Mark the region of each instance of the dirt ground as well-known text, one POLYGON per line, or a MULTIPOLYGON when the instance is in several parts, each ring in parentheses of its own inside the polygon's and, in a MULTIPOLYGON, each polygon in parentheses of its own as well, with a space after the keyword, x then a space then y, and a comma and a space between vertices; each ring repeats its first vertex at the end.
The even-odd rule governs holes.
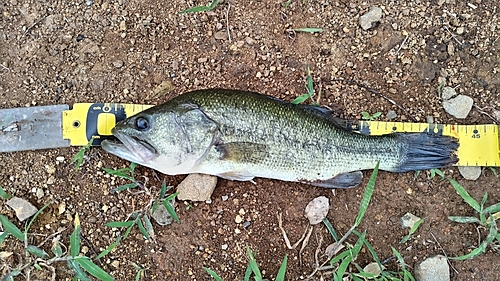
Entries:
MULTIPOLYGON (((380 120, 386 120, 389 109, 397 112, 396 121, 425 121, 431 115, 436 123, 485 124, 495 122, 486 115, 500 109, 500 52, 498 2, 492 0, 370 1, 292 0, 290 6, 283 8, 284 0, 222 1, 212 12, 178 15, 181 10, 206 3, 202 1, 114 0, 61 1, 5 0, 0 5, 0 108, 87 102, 117 102, 158 104, 189 90, 219 87, 254 91, 289 100, 303 93, 307 66, 311 69, 317 92, 322 91, 321 104, 334 109, 348 119, 360 119, 362 111, 383 113, 380 120), (442 81, 462 93, 472 97, 476 106, 465 120, 456 119, 444 112, 437 90, 442 81), (364 32, 357 20, 374 5, 383 8, 382 20, 373 28, 364 32), (353 81, 379 91, 406 109, 407 114, 376 94, 341 79, 353 81), (312 34, 292 31, 304 27, 324 28, 324 32, 312 34)), ((157 243, 145 241, 137 229, 99 264, 118 280, 133 280, 136 273, 131 261, 146 269, 144 280, 211 280, 202 267, 210 267, 226 280, 241 280, 247 263, 245 245, 254 250, 266 278, 273 279, 284 256, 289 255, 287 280, 304 280, 314 269, 314 253, 322 237, 322 250, 333 241, 325 227, 316 226, 309 243, 299 260, 299 249, 288 250, 278 227, 277 214, 283 213, 283 224, 292 243, 299 239, 308 224, 303 211, 309 200, 321 195, 330 198, 329 219, 338 233, 344 234, 354 222, 368 176, 367 170, 362 186, 348 190, 332 190, 266 179, 256 179, 256 184, 220 180, 210 203, 178 202, 177 209, 181 222, 165 227, 154 225, 157 243), (244 225, 235 221, 235 216, 242 213, 244 225)), ((28 200, 38 207, 55 200, 33 226, 32 242, 36 244, 63 227, 61 242, 68 245, 75 213, 81 216, 84 253, 92 258, 114 241, 120 230, 106 227, 107 222, 123 220, 132 212, 144 208, 156 194, 163 180, 174 187, 184 176, 166 176, 140 166, 137 176, 147 178, 152 195, 127 192, 110 193, 111 189, 124 182, 105 174, 101 168, 125 168, 129 163, 96 148, 92 148, 80 171, 69 163, 79 148, 57 149, 0 154, 0 185, 9 193, 28 200)), ((392 256, 391 245, 400 252, 411 269, 424 258, 445 252, 450 257, 469 253, 485 237, 486 231, 472 224, 460 225, 447 220, 448 215, 476 215, 447 182, 423 172, 414 180, 414 173, 396 174, 380 172, 371 204, 359 230, 366 230, 368 238, 382 261, 392 256), (407 244, 398 243, 408 230, 402 229, 398 221, 407 211, 426 219, 407 244)), ((452 261, 451 280, 500 280, 500 255, 489 247, 487 252, 472 260, 452 261)), ((455 168, 447 168, 444 174, 460 182, 478 201, 488 191, 487 205, 500 202, 500 180, 486 167, 478 181, 465 181, 455 168)), ((3 272, 23 263, 23 245, 10 237, 0 249, 17 253, 2 261, 3 272)), ((56 280, 71 280, 72 274, 65 263, 56 263, 56 280)), ((49 280, 50 271, 32 271, 31 280, 49 280)), ((20 226, 11 210, 1 203, 0 212, 20 226)), ((362 267, 372 261, 365 248, 357 261, 362 267)), ((390 270, 399 270, 394 259, 386 265, 390 270)), ((324 273, 320 271, 312 280, 319 280, 324 273)), ((347 241, 354 244, 354 236, 347 241)))

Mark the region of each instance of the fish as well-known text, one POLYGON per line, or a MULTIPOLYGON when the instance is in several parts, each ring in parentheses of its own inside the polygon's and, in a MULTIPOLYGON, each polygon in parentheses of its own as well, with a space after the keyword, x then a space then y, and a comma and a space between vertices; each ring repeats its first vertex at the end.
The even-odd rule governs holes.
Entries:
POLYGON ((116 124, 112 131, 117 140, 104 140, 101 145, 104 150, 119 157, 156 170, 167 175, 198 173, 212 175, 231 180, 251 181, 255 178, 266 178, 305 183, 325 188, 351 188, 360 184, 363 177, 362 171, 372 169, 379 163, 379 169, 391 172, 404 172, 447 167, 458 162, 457 151, 459 144, 456 138, 427 132, 415 133, 394 133, 378 136, 365 135, 350 131, 329 109, 311 105, 294 104, 269 96, 253 92, 224 89, 206 89, 184 93, 162 104, 147 109, 116 124))

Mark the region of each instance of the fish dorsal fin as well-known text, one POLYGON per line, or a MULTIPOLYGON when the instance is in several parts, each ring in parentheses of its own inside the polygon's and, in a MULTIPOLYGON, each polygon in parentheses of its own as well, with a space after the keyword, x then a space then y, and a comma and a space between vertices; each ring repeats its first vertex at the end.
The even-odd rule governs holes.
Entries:
POLYGON ((222 160, 238 162, 243 163, 260 163, 267 155, 267 146, 263 144, 254 143, 250 142, 231 142, 227 143, 217 144, 216 143, 215 148, 220 154, 219 158, 222 160))
POLYGON ((312 185, 320 187, 331 188, 350 188, 355 187, 360 184, 363 178, 363 173, 360 171, 354 171, 356 172, 343 173, 336 176, 330 179, 318 181, 306 182, 312 185))
POLYGON ((345 120, 337 117, 333 117, 334 111, 318 106, 310 105, 298 104, 300 105, 296 105, 303 110, 313 114, 330 122, 338 128, 345 130, 350 131, 352 130, 351 125, 348 120, 345 120))

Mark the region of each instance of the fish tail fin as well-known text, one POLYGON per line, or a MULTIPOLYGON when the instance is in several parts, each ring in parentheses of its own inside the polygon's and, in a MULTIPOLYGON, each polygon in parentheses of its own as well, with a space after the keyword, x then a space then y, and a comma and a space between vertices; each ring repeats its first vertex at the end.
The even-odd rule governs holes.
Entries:
POLYGON ((424 132, 422 133, 397 133, 402 141, 403 142, 402 151, 402 156, 395 172, 404 172, 418 170, 425 170, 450 166, 458 162, 457 151, 459 144, 456 138, 424 132))

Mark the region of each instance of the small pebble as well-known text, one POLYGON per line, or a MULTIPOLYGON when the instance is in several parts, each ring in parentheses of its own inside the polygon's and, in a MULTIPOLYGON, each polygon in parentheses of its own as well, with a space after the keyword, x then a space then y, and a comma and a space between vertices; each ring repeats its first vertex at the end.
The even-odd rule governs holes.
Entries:
POLYGON ((446 257, 439 255, 438 256, 430 257, 418 264, 414 270, 415 274, 415 279, 419 281, 449 281, 450 279, 449 266, 446 257))
POLYGON ((222 250, 227 250, 228 248, 228 244, 224 244, 221 246, 222 250))
POLYGON ((441 94, 442 99, 444 100, 448 100, 457 95, 457 94, 454 88, 448 86, 444 86, 446 87, 443 87, 441 94))
POLYGON ((240 215, 236 215, 235 220, 236 223, 239 224, 243 221, 242 217, 240 215))
MULTIPOLYGON (((173 221, 173 219, 166 209, 163 204, 159 204, 158 207, 152 215, 152 217, 159 225, 163 226, 171 224, 173 221)), ((172 200, 169 202, 172 207, 175 207, 175 202, 172 200)))
POLYGON ((6 202, 6 204, 14 210, 18 219, 21 221, 23 221, 34 215, 38 210, 36 207, 29 202, 21 198, 17 197, 13 197, 6 202))
POLYGON ((124 64, 125 63, 121 60, 117 60, 113 62, 113 66, 117 68, 121 68, 124 64))
POLYGON ((483 169, 479 166, 458 166, 458 169, 460 173, 465 179, 470 180, 476 180, 480 177, 482 170, 483 169))
POLYGON ((458 96, 448 100, 444 100, 443 103, 443 107, 447 113, 455 117, 455 118, 462 119, 466 118, 471 110, 473 105, 473 100, 471 97, 464 95, 458 95, 458 96))
POLYGON ((397 117, 397 113, 393 110, 389 110, 386 116, 387 116, 387 119, 391 120, 396 118, 397 117))
POLYGON ((323 196, 321 196, 314 199, 306 206, 305 211, 305 216, 308 218, 311 225, 315 225, 319 223, 325 218, 328 213, 329 209, 329 199, 323 196))
POLYGON ((177 198, 180 200, 203 201, 209 201, 217 182, 217 177, 209 175, 201 174, 189 174, 177 187, 177 192, 179 192, 177 198))
POLYGON ((230 196, 224 195, 222 197, 222 201, 227 201, 229 197, 230 196))
POLYGON ((382 9, 378 7, 372 7, 368 12, 359 18, 359 23, 363 30, 367 30, 375 26, 376 23, 379 22, 382 16, 382 9))
POLYGON ((411 229, 417 221, 419 221, 421 218, 414 215, 408 212, 400 219, 400 223, 403 229, 404 228, 409 228, 411 229))
POLYGON ((215 33, 214 34, 214 38, 218 40, 224 40, 228 39, 228 36, 226 31, 219 31, 215 33))

